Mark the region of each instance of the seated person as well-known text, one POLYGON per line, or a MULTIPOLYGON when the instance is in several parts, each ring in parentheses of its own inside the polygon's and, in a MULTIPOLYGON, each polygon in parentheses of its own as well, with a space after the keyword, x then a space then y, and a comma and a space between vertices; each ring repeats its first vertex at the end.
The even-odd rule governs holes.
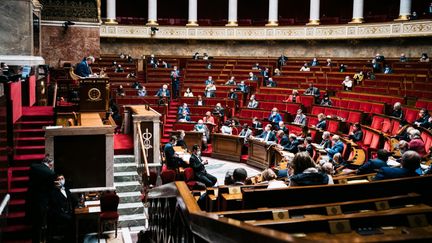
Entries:
POLYGON ((318 88, 314 87, 313 83, 309 83, 309 88, 305 90, 304 95, 308 95, 316 97, 315 98, 315 100, 319 99, 320 95, 320 90, 318 88))
POLYGON ((306 125, 307 117, 303 114, 301 109, 298 109, 297 112, 296 116, 293 122, 293 123, 298 124, 305 126, 306 125))
POLYGON ((289 143, 289 139, 287 134, 289 134, 287 130, 287 133, 286 133, 282 130, 278 130, 276 134, 277 142, 280 146, 281 150, 282 149, 289 143))
POLYGON ((186 135, 184 130, 178 130, 178 132, 180 132, 177 142, 175 146, 179 146, 183 148, 183 149, 187 151, 188 150, 187 145, 184 139, 185 135, 186 135))
POLYGON ((259 135, 261 133, 262 129, 263 129, 262 124, 258 119, 259 118, 255 117, 252 120, 252 128, 256 130, 255 133, 256 131, 256 135, 259 135))
POLYGON ((362 141, 363 137, 363 132, 359 123, 355 123, 353 126, 353 131, 350 133, 349 134, 348 138, 352 140, 353 142, 357 142, 362 141))
POLYGON ((243 168, 236 168, 233 173, 233 182, 235 182, 231 185, 238 186, 245 185, 245 184, 247 177, 247 171, 243 168))
POLYGON ((225 109, 221 106, 221 103, 217 103, 213 110, 213 114, 221 117, 225 117, 224 116, 225 109))
POLYGON ((212 69, 212 63, 210 62, 209 61, 206 65, 206 69, 212 69))
POLYGON ((306 152, 308 152, 311 157, 312 158, 313 158, 314 152, 314 150, 312 144, 312 138, 310 137, 306 137, 303 144, 305 147, 306 152))
POLYGON ((261 68, 259 64, 260 63, 257 63, 253 65, 252 68, 254 70, 260 70, 261 68))
POLYGON ((385 57, 382 55, 378 53, 377 53, 375 57, 376 62, 377 62, 381 63, 385 61, 385 57))
POLYGON ((258 108, 259 102, 255 99, 255 95, 251 95, 250 100, 248 103, 247 108, 252 109, 254 109, 258 108))
POLYGON ((277 86, 276 81, 275 81, 271 78, 269 78, 266 82, 266 86, 269 87, 276 87, 277 86))
POLYGON ((343 89, 347 91, 351 91, 353 86, 353 82, 350 78, 349 76, 346 76, 342 83, 343 87, 343 89))
POLYGON ((319 113, 321 114, 318 114, 317 119, 318 117, 318 123, 314 126, 313 124, 312 126, 318 129, 325 130, 326 128, 326 117, 323 113, 319 113))
POLYGON ((299 94, 298 90, 294 89, 293 90, 291 95, 289 95, 289 97, 285 100, 282 101, 285 102, 291 102, 296 103, 297 101, 298 96, 299 94))
POLYGON ((210 84, 214 84, 214 82, 212 78, 212 76, 209 76, 207 80, 206 79, 205 84, 206 86, 210 84))
POLYGON ((244 80, 242 80, 237 86, 236 90, 241 92, 244 93, 249 93, 249 87, 246 85, 244 80))
POLYGON ((299 71, 309 72, 310 70, 310 68, 309 68, 307 63, 305 62, 303 66, 301 67, 299 71))
POLYGON ((179 167, 187 167, 187 164, 175 153, 174 148, 173 146, 177 144, 177 137, 175 136, 171 136, 170 140, 166 145, 165 143, 164 150, 165 158, 168 169, 176 170, 179 167))
POLYGON ((234 76, 230 76, 232 77, 224 84, 227 85, 231 85, 229 86, 236 85, 235 77, 234 76))
POLYGON ((384 69, 384 74, 392 74, 393 73, 393 69, 388 65, 386 65, 384 69))
POLYGON ((271 124, 267 124, 262 133, 258 136, 255 138, 261 139, 265 142, 269 142, 271 141, 275 142, 277 140, 275 135, 271 130, 272 126, 271 124))
POLYGON ((253 81, 257 81, 258 79, 258 77, 257 76, 252 73, 254 72, 249 72, 249 76, 248 80, 253 81))
POLYGON ((209 123, 214 125, 215 124, 215 120, 210 111, 207 111, 205 115, 205 117, 203 117, 203 122, 205 123, 209 123))
POLYGON ((323 131, 322 139, 321 143, 319 145, 325 149, 329 148, 329 150, 332 146, 332 142, 330 138, 331 136, 330 132, 326 131, 324 133, 323 131))
POLYGON ((199 95, 198 94, 197 99, 194 103, 195 106, 204 106, 205 103, 201 95, 199 95))
POLYGON ((124 72, 124 70, 120 64, 118 64, 115 70, 116 73, 124 72))
POLYGON ((203 144, 203 148, 206 149, 207 149, 207 143, 209 139, 210 135, 210 132, 208 128, 204 123, 203 120, 200 119, 196 125, 194 127, 193 131, 204 133, 203 134, 202 140, 203 144))
POLYGON ((401 104, 400 102, 396 102, 393 107, 393 110, 390 116, 401 119, 402 121, 403 119, 403 112, 401 108, 401 104))
POLYGON ((428 121, 430 116, 428 110, 424 108, 422 108, 419 112, 418 119, 413 123, 416 125, 424 128, 428 128, 428 121))
POLYGON ((161 98, 164 97, 170 97, 170 91, 168 90, 168 86, 165 84, 164 84, 161 89, 159 89, 156 95, 157 96, 161 98))
POLYGON ((310 64, 310 66, 319 66, 320 64, 316 57, 314 57, 310 64))
POLYGON ((275 107, 274 107, 271 112, 271 113, 268 118, 268 121, 274 124, 278 124, 281 120, 282 122, 282 118, 278 111, 279 110, 275 107))
POLYGON ((332 106, 332 102, 328 94, 327 93, 323 96, 323 100, 322 98, 320 105, 323 106, 332 106))
POLYGON ((267 83, 265 82, 269 79, 270 71, 269 73, 269 68, 265 68, 261 73, 263 77, 264 83, 267 83))
POLYGON ((354 75, 353 78, 357 85, 362 83, 362 82, 364 78, 364 76, 363 71, 360 71, 354 75))
POLYGON ((204 93, 205 97, 210 98, 215 97, 216 87, 213 83, 208 84, 205 88, 205 89, 204 93))
POLYGON ((187 112, 185 113, 190 114, 190 110, 187 104, 188 103, 183 103, 183 105, 178 108, 177 114, 179 115, 183 113, 183 112, 187 112))
POLYGON ((264 170, 262 173, 262 180, 268 183, 267 189, 284 188, 288 187, 285 182, 281 180, 277 180, 277 176, 273 170, 269 168, 269 169, 264 170))
POLYGON ((378 63, 374 58, 371 63, 372 63, 373 72, 376 73, 380 73, 381 71, 381 67, 380 63, 378 63))
POLYGON ((203 53, 203 55, 202 59, 205 60, 209 60, 209 55, 207 53, 203 53))
POLYGON ((137 81, 135 81, 131 86, 131 88, 138 90, 141 86, 139 82, 137 81))
POLYGON ((246 122, 243 126, 242 130, 240 131, 239 136, 244 138, 244 144, 247 144, 248 142, 249 137, 252 135, 252 130, 250 129, 248 124, 246 122))
POLYGON ((231 121, 228 120, 226 121, 225 122, 221 128, 221 133, 224 134, 228 135, 232 135, 232 130, 233 132, 232 125, 231 121))
POLYGON ((418 61, 423 62, 429 62, 429 58, 427 53, 423 53, 421 56, 420 60, 418 61))
POLYGON ((188 87, 184 93, 184 97, 194 97, 192 90, 189 88, 188 87))
POLYGON ((195 144, 192 148, 192 153, 189 161, 189 165, 194 171, 195 177, 197 181, 204 183, 207 187, 211 187, 215 185, 217 181, 217 178, 207 172, 204 165, 208 164, 207 160, 203 161, 201 157, 201 150, 199 145, 195 144))
POLYGON ((237 102, 238 100, 238 96, 235 92, 233 88, 232 87, 229 91, 228 95, 228 99, 229 99, 233 100, 237 102))
POLYGON ((333 157, 336 153, 340 153, 342 154, 344 148, 344 144, 343 143, 338 135, 333 135, 332 140, 333 144, 334 145, 330 148, 325 149, 329 158, 330 162, 331 161, 333 157))
POLYGON ((279 121, 279 122, 275 128, 277 130, 281 130, 285 133, 288 134, 289 132, 288 128, 286 127, 284 122, 283 121, 279 121))
POLYGON ((296 135, 294 134, 289 134, 288 138, 289 140, 289 142, 284 146, 283 150, 296 154, 295 153, 299 152, 298 151, 298 147, 300 143, 296 135))
POLYGON ((277 67, 274 71, 273 76, 281 76, 281 72, 277 67))
POLYGON ((179 115, 178 120, 180 122, 190 122, 191 120, 191 119, 188 112, 186 110, 182 110, 184 111, 179 115))
POLYGON ((402 155, 401 162, 401 168, 386 167, 382 167, 374 178, 374 180, 380 180, 398 178, 406 177, 417 176, 416 170, 420 167, 421 158, 419 154, 417 152, 413 151, 407 151, 402 155))
POLYGON ((421 134, 419 130, 415 129, 411 129, 409 134, 410 140, 408 144, 409 150, 415 151, 416 152, 422 157, 423 157, 428 154, 427 153, 425 148, 425 144, 422 138, 421 139, 421 134))
MULTIPOLYGON (((91 65, 95 61, 94 57, 90 56, 80 62, 76 67, 75 72, 78 76, 83 77, 89 77, 92 73, 91 69, 89 65, 91 65)), ((8 66, 6 64, 3 69, 5 69, 2 71, 6 72, 6 70, 10 70, 6 67, 8 66)))
POLYGON ((291 164, 292 164, 293 174, 290 179, 290 186, 298 186, 319 185, 323 185, 331 183, 329 176, 325 173, 319 171, 315 164, 307 152, 298 152, 295 156, 291 164))
POLYGON ((334 64, 333 64, 331 59, 326 59, 326 66, 331 67, 329 66, 334 66, 334 64))
POLYGON ((401 53, 400 58, 400 62, 407 62, 408 60, 408 59, 404 53, 401 53))
POLYGON ((118 96, 125 96, 126 95, 124 89, 122 85, 121 85, 117 88, 116 92, 118 96))
POLYGON ((339 72, 346 72, 346 68, 345 64, 340 64, 339 68, 339 72))
POLYGON ((357 174, 365 174, 377 172, 379 170, 383 167, 388 167, 387 162, 388 159, 390 154, 387 150, 383 149, 379 149, 377 152, 377 158, 373 159, 370 159, 365 163, 359 167, 356 171, 357 174))
POLYGON ((145 86, 141 86, 139 90, 137 91, 137 95, 141 97, 145 97, 147 93, 145 86))

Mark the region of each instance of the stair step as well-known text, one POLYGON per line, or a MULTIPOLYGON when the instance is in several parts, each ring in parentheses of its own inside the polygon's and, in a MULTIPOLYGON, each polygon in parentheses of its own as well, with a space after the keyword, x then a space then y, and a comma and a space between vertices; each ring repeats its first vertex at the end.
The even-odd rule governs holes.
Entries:
POLYGON ((140 183, 137 181, 126 181, 122 182, 116 182, 114 183, 114 187, 115 187, 117 192, 125 192, 136 191, 140 191, 142 187, 140 183))
POLYGON ((141 200, 141 196, 142 196, 140 192, 138 191, 135 191, 131 192, 121 192, 117 193, 120 199, 120 203, 125 203, 140 202, 141 200))
POLYGON ((117 163, 119 164, 114 164, 114 172, 130 172, 137 171, 137 167, 136 163, 117 163))
POLYGON ((115 172, 114 175, 114 182, 118 182, 133 181, 139 181, 139 179, 140 179, 138 174, 135 170, 134 172, 115 172))
POLYGON ((137 214, 143 214, 144 212, 144 207, 142 202, 140 200, 140 202, 122 203, 121 202, 118 206, 118 211, 121 217, 122 216, 137 214))
POLYGON ((15 141, 15 145, 18 146, 31 146, 44 145, 45 143, 45 139, 42 135, 41 137, 19 137, 14 139, 15 141))
POLYGON ((23 136, 27 137, 32 136, 37 136, 39 137, 44 136, 45 132, 42 128, 30 128, 26 129, 14 129, 14 136, 17 137, 17 136, 19 137, 23 136))
POLYGON ((135 156, 133 155, 118 155, 114 156, 114 164, 123 163, 128 163, 135 162, 135 156))
POLYGON ((135 214, 133 215, 123 215, 125 216, 120 215, 119 218, 119 222, 118 226, 123 228, 125 227, 142 226, 147 224, 147 219, 144 214, 135 214))
POLYGON ((27 146, 22 145, 20 146, 15 146, 15 153, 19 155, 22 155, 27 154, 25 155, 32 154, 44 154, 45 152, 45 146, 43 145, 35 145, 31 146, 27 145, 27 146))

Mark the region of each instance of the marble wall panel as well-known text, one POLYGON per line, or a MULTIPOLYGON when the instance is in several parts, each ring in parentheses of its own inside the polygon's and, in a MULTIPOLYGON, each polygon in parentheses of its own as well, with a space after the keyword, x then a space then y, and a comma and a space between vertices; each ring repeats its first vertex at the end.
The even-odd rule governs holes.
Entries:
POLYGON ((32 6, 30 0, 2 0, 0 4, 0 55, 32 55, 33 53, 32 47, 33 43, 32 34, 32 6))
POLYGON ((73 63, 77 63, 86 56, 92 55, 96 57, 100 55, 100 42, 99 27, 92 27, 70 26, 66 32, 62 26, 52 26, 42 25, 41 29, 42 37, 42 55, 48 65, 55 67, 58 67, 60 61, 70 61, 73 63))
POLYGON ((126 53, 131 54, 136 57, 153 53, 156 55, 183 55, 190 56, 197 51, 201 53, 206 52, 214 56, 241 56, 274 57, 279 56, 283 53, 290 57, 373 57, 376 53, 380 53, 388 57, 398 57, 401 53, 405 53, 409 57, 420 57, 421 53, 426 52, 432 55, 432 46, 431 38, 380 39, 366 40, 352 40, 348 41, 344 40, 312 41, 210 41, 190 40, 186 41, 182 40, 148 40, 126 39, 101 38, 101 53, 126 53))

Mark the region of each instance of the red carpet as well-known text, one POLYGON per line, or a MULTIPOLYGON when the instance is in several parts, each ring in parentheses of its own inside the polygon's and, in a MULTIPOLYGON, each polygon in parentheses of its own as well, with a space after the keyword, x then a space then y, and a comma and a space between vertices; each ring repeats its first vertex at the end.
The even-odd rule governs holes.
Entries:
POLYGON ((132 135, 122 134, 115 134, 114 137, 114 154, 117 155, 134 154, 134 145, 132 135))
POLYGON ((53 116, 54 112, 53 113, 53 108, 50 106, 34 106, 32 107, 24 107, 22 108, 23 116, 53 116))

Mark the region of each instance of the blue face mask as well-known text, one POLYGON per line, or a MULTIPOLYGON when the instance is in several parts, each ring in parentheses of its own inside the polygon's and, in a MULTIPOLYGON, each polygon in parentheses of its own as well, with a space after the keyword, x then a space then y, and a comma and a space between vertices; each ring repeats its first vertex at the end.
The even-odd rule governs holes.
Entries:
POLYGON ((203 129, 203 125, 202 124, 198 124, 197 127, 201 129, 202 127, 203 129))

